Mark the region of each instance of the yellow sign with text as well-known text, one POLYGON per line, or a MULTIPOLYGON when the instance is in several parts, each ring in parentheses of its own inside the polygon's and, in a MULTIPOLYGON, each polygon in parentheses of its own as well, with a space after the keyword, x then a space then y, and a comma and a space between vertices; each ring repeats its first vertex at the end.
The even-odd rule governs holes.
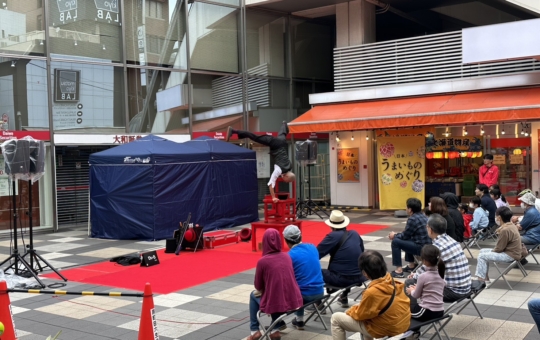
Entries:
POLYGON ((379 137, 377 140, 377 150, 380 210, 388 210, 405 209, 407 198, 418 198, 424 206, 425 188, 425 137, 379 137))
POLYGON ((337 150, 337 162, 338 166, 337 177, 338 183, 356 183, 360 182, 359 175, 359 148, 342 148, 337 150))

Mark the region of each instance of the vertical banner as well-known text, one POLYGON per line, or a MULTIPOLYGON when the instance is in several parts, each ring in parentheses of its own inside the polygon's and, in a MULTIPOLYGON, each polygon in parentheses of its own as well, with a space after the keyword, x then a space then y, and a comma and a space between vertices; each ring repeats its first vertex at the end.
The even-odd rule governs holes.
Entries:
POLYGON ((257 178, 270 178, 271 174, 270 169, 270 147, 253 147, 252 150, 256 152, 257 168, 257 178))
POLYGON ((423 137, 381 137, 377 138, 377 148, 378 170, 380 198, 380 210, 387 210, 406 209, 406 200, 409 198, 418 198, 424 206, 425 190, 425 138, 423 137))
POLYGON ((337 183, 356 183, 360 182, 359 175, 359 148, 341 148, 337 150, 337 163, 338 167, 337 172, 337 183))

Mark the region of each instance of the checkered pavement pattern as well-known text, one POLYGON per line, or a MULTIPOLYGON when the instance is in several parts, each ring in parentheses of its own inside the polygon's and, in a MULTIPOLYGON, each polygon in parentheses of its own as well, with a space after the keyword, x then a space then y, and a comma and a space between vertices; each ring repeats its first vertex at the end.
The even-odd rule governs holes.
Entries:
MULTIPOLYGON (((10 297, 18 336, 20 340, 43 339, 62 330, 59 339, 79 340, 88 339, 137 339, 142 298, 128 297, 89 296, 12 293, 10 297)), ((164 340, 175 339, 245 339, 249 334, 249 294, 253 289, 254 269, 165 295, 153 295, 160 339, 164 340)), ((485 319, 481 319, 470 305, 444 328, 452 339, 505 339, 540 339, 540 335, 527 309, 527 301, 540 296, 540 266, 531 258, 525 268, 529 274, 526 278, 515 268, 506 276, 515 289, 510 291, 503 281, 498 281, 489 289, 483 291, 475 300, 485 319)), ((36 251, 59 270, 107 260, 113 257, 165 247, 163 241, 149 242, 105 240, 88 238, 86 229, 73 228, 54 233, 40 233, 34 236, 36 251)), ((366 249, 378 250, 386 257, 388 266, 392 271, 390 245, 387 235, 391 231, 401 231, 405 225, 405 219, 394 218, 392 213, 373 211, 374 212, 346 213, 353 223, 380 224, 389 228, 363 236, 366 249)), ((330 330, 325 330, 319 321, 309 321, 304 331, 296 330, 290 323, 291 316, 287 321, 288 328, 282 332, 282 339, 332 339, 330 330)), ((121 290, 111 287, 83 284, 69 281, 63 290, 106 292, 121 290)), ((0 250, 7 258, 12 243, 7 237, 0 240, 0 250)), ((353 291, 349 296, 351 306, 358 294, 353 291)), ((488 248, 493 247, 494 241, 485 241, 482 246, 488 248)), ((476 260, 470 258, 471 273, 475 270, 476 260)), ((350 339, 360 339, 359 334, 348 333, 350 339)), ((496 277, 496 270, 490 266, 490 277, 496 277)), ((333 311, 345 311, 339 305, 334 304, 333 311)), ((328 266, 328 257, 321 260, 322 267, 328 266)), ((330 315, 322 316, 330 328, 330 315)), ((44 279, 46 285, 59 281, 44 279)), ((307 219, 320 220, 315 214, 307 219)), ((473 255, 477 257, 478 249, 472 249, 473 255)), ((23 247, 19 241, 19 250, 23 247)))

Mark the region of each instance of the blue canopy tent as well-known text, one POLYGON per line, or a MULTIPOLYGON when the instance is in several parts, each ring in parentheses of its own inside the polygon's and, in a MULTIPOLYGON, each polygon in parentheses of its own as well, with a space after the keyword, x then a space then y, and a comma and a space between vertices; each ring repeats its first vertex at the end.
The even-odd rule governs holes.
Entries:
POLYGON ((226 228, 248 223, 258 220, 258 210, 256 160, 255 152, 223 142, 203 137, 193 141, 182 143, 173 142, 166 139, 151 135, 133 142, 90 155, 90 203, 91 235, 98 238, 156 240, 170 238, 181 222, 186 220, 188 213, 192 213, 191 222, 203 226, 205 231, 226 228))

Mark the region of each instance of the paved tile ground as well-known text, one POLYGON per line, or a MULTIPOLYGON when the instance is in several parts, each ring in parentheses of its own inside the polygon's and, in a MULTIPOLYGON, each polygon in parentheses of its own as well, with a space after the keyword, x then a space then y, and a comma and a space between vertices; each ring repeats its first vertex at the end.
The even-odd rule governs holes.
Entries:
MULTIPOLYGON (((90 339, 137 339, 142 298, 119 298, 96 296, 62 296, 13 293, 9 295, 12 303, 15 323, 20 340, 44 339, 62 329, 61 339, 77 340, 90 339)), ((160 339, 243 339, 249 334, 248 304, 249 294, 253 287, 254 269, 166 295, 155 295, 154 299, 160 339)), ((509 290, 505 283, 500 281, 481 293, 475 300, 484 318, 480 319, 471 305, 450 322, 445 331, 454 339, 529 339, 540 339, 540 335, 527 309, 527 300, 540 296, 540 266, 529 257, 529 263, 525 267, 529 275, 525 277, 517 270, 512 270, 507 277, 515 289, 509 290)), ((56 268, 68 268, 103 261, 115 256, 164 247, 164 241, 148 242, 104 240, 88 238, 86 228, 75 228, 53 233, 41 233, 35 236, 35 249, 56 268)), ((406 219, 395 218, 389 213, 374 211, 358 213, 347 213, 353 223, 383 224, 389 228, 364 236, 366 248, 380 251, 386 258, 390 269, 391 265, 389 241, 386 237, 389 231, 402 231, 406 219)), ((304 331, 295 330, 291 325, 283 332, 283 339, 331 339, 330 330, 325 330, 319 321, 309 323, 304 331)), ((64 290, 106 292, 119 290, 116 288, 68 282, 64 290)), ((11 241, 3 238, 0 242, 0 252, 6 257, 10 254, 11 241)), ((472 258, 469 262, 473 273, 477 262, 472 258)), ((491 248, 495 242, 487 241, 481 245, 491 248)), ((348 334, 350 339, 360 339, 359 334, 348 334)), ((323 267, 328 266, 328 258, 320 260, 323 267)), ((334 311, 344 311, 339 305, 333 305, 334 311)), ((490 276, 495 277, 496 270, 490 267, 490 276)), ((46 285, 58 281, 45 279, 46 285)), ((324 316, 325 323, 329 325, 329 316, 324 316)), ((478 249, 472 249, 474 257, 478 254, 478 249)), ((353 293, 349 296, 351 300, 357 295, 353 293)), ((316 215, 308 219, 319 219, 316 215)))

